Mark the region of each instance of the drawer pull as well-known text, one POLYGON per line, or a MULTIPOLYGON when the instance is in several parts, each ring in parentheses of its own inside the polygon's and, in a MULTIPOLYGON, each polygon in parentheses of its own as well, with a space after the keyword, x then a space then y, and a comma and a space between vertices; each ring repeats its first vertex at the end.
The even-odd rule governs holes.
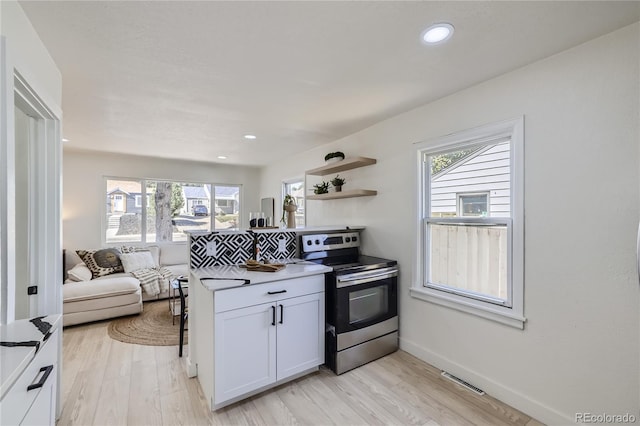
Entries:
POLYGON ((272 312, 272 321, 271 325, 274 326, 276 325, 276 310, 275 306, 271 306, 272 312))
POLYGON ((55 366, 51 365, 46 367, 42 367, 39 371, 39 373, 44 371, 44 373, 39 382, 38 382, 27 387, 27 391, 29 391, 43 387, 43 386, 48 378, 54 367, 55 366))
POLYGON ((278 294, 285 293, 288 291, 286 290, 281 290, 279 291, 268 291, 269 296, 270 295, 273 295, 278 294))
POLYGON ((280 306, 280 319, 279 323, 282 324, 283 324, 283 306, 282 304, 278 305, 280 306))

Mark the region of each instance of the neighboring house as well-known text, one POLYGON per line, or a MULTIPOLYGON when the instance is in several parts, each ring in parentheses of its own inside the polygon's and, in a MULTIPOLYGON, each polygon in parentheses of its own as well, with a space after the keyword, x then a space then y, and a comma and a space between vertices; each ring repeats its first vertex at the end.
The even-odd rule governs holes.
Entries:
POLYGON ((141 213, 142 207, 142 196, 140 183, 129 181, 115 181, 107 180, 107 196, 106 200, 107 206, 107 214, 141 213))
POLYGON ((239 187, 235 186, 215 186, 215 213, 218 214, 224 213, 225 214, 237 214, 239 209, 239 187))
POLYGON ((434 175, 431 181, 431 187, 433 196, 431 208, 433 216, 448 217, 452 216, 509 217, 510 203, 509 196, 510 190, 509 141, 479 149, 434 175))
POLYGON ((202 205, 206 206, 207 210, 210 211, 210 194, 209 185, 191 186, 182 185, 182 190, 185 202, 182 211, 183 214, 190 215, 194 205, 202 205))

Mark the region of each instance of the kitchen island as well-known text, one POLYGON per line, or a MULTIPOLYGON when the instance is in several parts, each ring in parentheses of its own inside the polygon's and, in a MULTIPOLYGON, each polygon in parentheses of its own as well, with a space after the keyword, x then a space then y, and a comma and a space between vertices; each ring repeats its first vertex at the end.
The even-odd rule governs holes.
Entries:
POLYGON ((212 411, 257 393, 317 370, 324 361, 324 329, 325 325, 324 292, 324 273, 332 271, 329 267, 308 262, 288 263, 285 268, 276 272, 260 272, 250 271, 235 265, 207 267, 190 270, 190 295, 189 356, 190 372, 198 378, 212 411))

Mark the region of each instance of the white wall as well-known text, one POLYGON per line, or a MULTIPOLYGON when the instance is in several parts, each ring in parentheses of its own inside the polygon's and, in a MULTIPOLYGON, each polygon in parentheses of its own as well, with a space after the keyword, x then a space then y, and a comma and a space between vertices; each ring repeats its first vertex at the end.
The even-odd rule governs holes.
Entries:
POLYGON ((260 201, 258 193, 259 169, 252 167, 241 167, 166 159, 73 151, 64 150, 63 188, 63 245, 66 249, 92 248, 100 247, 102 234, 101 227, 105 196, 104 176, 135 178, 165 179, 184 182, 234 184, 242 185, 242 212, 247 212, 241 216, 243 226, 248 226, 248 211, 259 211, 260 201))
POLYGON ((308 226, 341 223, 366 225, 362 252, 400 260, 400 331, 402 348, 439 367, 455 373, 502 400, 549 424, 574 422, 576 412, 639 415, 640 340, 639 289, 635 266, 635 240, 639 214, 639 63, 640 31, 637 23, 577 47, 395 117, 329 145, 287 159, 262 170, 262 196, 278 194, 281 180, 322 164, 325 153, 341 149, 348 156, 362 155, 377 158, 378 164, 344 173, 348 188, 377 189, 377 197, 307 202, 308 226), (410 297, 416 228, 415 181, 415 149, 412 143, 522 115, 525 119, 525 313, 528 320, 523 331, 410 297))
MULTIPOLYGON (((25 215, 17 214, 16 197, 20 198, 20 188, 16 189, 16 185, 21 183, 21 170, 28 166, 20 152, 16 153, 16 139, 14 111, 14 74, 18 74, 21 79, 57 119, 61 119, 61 75, 55 63, 16 0, 0 1, 0 192, 0 229, 2 238, 0 244, 0 268, 1 284, 0 323, 11 322, 15 316, 14 309, 17 296, 13 292, 21 293, 28 283, 15 279, 24 263, 17 258, 25 246, 16 240, 28 226, 28 219, 25 215)), ((50 131, 49 138, 40 153, 43 163, 47 165, 45 173, 51 178, 46 182, 53 190, 37 194, 41 199, 46 198, 48 202, 40 207, 39 214, 43 228, 37 236, 48 244, 37 247, 47 253, 45 264, 40 264, 40 271, 54 270, 59 263, 61 254, 56 246, 60 245, 57 210, 59 193, 57 183, 58 157, 55 150, 59 146, 58 129, 52 120, 48 120, 47 127, 50 131)), ((59 283, 47 286, 47 282, 58 281, 52 278, 47 281, 39 281, 41 286, 38 296, 30 297, 31 305, 37 297, 40 313, 53 313, 61 311, 61 291, 59 283)), ((24 315, 24 309, 18 308, 18 316, 24 315)), ((57 276, 57 274, 44 274, 47 276, 57 276)))
POLYGON ((60 72, 35 30, 17 2, 12 0, 1 0, 0 5, 0 33, 7 38, 8 55, 15 68, 35 91, 49 108, 57 115, 61 116, 62 80, 60 72))

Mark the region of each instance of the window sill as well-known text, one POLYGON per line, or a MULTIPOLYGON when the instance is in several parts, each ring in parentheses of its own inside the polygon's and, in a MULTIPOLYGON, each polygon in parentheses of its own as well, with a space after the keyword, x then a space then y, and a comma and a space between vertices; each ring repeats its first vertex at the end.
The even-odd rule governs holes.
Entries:
POLYGON ((510 312, 505 312, 498 307, 487 306, 484 304, 458 296, 445 293, 421 287, 414 287, 410 289, 410 295, 415 298, 474 315, 516 328, 523 329, 527 318, 510 312))

